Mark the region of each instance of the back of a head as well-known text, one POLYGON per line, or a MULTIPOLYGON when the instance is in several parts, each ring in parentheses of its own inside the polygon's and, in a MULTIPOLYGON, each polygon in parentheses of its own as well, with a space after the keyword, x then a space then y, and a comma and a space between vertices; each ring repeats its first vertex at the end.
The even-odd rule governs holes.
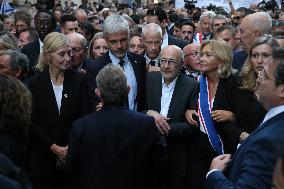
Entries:
POLYGON ((166 11, 162 8, 160 7, 156 7, 152 9, 149 9, 146 14, 148 15, 146 16, 157 16, 157 17, 159 21, 160 22, 161 22, 168 19, 166 11))
POLYGON ((27 126, 30 124, 31 114, 31 108, 32 104, 31 101, 32 97, 31 94, 27 88, 17 79, 11 76, 5 75, 0 74, 0 105, 1 103, 0 110, 0 129, 6 128, 4 129, 10 128, 27 126))
POLYGON ((128 91, 127 80, 123 70, 120 66, 117 66, 112 64, 108 64, 100 71, 96 78, 96 80, 97 86, 100 92, 100 94, 104 104, 109 105, 122 105, 127 101, 128 95, 128 91))
POLYGON ((270 34, 272 31, 272 19, 270 15, 268 13, 264 12, 258 12, 247 16, 249 19, 250 26, 253 28, 251 29, 255 31, 257 30, 262 34, 260 35, 266 34, 270 34))
POLYGON ((1 50, 10 49, 17 50, 18 48, 17 40, 16 39, 10 32, 6 31, 2 32, 0 32, 0 46, 5 49, 3 49, 1 50))

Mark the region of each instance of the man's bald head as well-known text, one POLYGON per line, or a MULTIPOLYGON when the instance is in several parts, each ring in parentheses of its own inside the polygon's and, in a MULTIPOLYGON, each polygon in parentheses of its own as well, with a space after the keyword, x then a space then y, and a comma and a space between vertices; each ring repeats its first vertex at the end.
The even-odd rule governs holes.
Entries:
POLYGON ((188 71, 193 72, 199 72, 200 68, 200 63, 199 50, 200 46, 192 43, 193 44, 187 44, 189 45, 185 46, 183 50, 184 54, 184 64, 186 67, 188 71))
POLYGON ((241 36, 241 40, 244 46, 246 51, 248 52, 251 47, 251 45, 255 39, 265 34, 270 34, 272 30, 272 20, 269 14, 268 14, 264 12, 259 12, 257 13, 251 14, 247 16, 244 18, 243 19, 240 25, 241 36))

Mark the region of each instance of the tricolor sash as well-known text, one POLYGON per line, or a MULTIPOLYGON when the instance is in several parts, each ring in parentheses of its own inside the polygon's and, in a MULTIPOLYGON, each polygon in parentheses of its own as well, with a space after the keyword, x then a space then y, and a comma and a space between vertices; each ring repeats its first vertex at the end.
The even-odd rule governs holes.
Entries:
POLYGON ((214 126, 214 124, 211 116, 212 106, 210 99, 210 92, 207 77, 204 75, 199 75, 198 79, 200 86, 200 90, 198 102, 198 110, 201 122, 200 124, 204 129, 207 134, 210 143, 214 150, 219 154, 224 154, 224 152, 223 143, 214 126))

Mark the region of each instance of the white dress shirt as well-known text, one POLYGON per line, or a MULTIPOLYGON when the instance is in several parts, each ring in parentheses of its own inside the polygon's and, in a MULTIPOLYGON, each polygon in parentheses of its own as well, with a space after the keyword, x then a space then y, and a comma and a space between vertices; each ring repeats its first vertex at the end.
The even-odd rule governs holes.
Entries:
POLYGON ((52 84, 54 93, 58 109, 59 113, 60 113, 61 105, 62 96, 63 88, 63 84, 58 86, 54 85, 52 81, 51 80, 52 84))
MULTIPOLYGON (((122 59, 124 60, 124 64, 123 66, 124 72, 126 76, 128 85, 130 86, 130 90, 128 96, 129 109, 136 110, 137 110, 137 104, 136 100, 137 92, 137 86, 136 77, 131 63, 127 56, 127 55, 122 59)), ((109 51, 109 55, 112 62, 112 64, 117 65, 120 61, 121 60, 116 57, 109 51)))
MULTIPOLYGON (((144 56, 146 60, 146 62, 147 66, 150 62, 151 61, 153 60, 149 58, 146 54, 146 52, 144 56)), ((155 61, 155 66, 159 67, 159 55, 157 58, 152 61, 155 61)))
POLYGON ((176 83, 177 77, 168 85, 164 82, 164 78, 162 76, 162 90, 161 105, 161 109, 160 114, 165 117, 167 117, 169 108, 171 101, 171 100, 174 90, 176 83))

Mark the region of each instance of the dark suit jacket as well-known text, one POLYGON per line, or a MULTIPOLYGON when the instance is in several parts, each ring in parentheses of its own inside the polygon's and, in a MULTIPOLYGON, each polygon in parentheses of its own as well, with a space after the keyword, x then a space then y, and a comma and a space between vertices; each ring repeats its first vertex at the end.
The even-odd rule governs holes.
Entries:
MULTIPOLYGON (((40 175, 45 177, 46 179, 50 179, 50 177, 57 177, 54 173, 55 169, 56 156, 50 151, 51 144, 56 144, 60 146, 66 146, 68 143, 71 127, 74 121, 88 113, 88 88, 86 78, 78 72, 72 69, 65 71, 61 104, 61 109, 59 113, 49 73, 47 70, 40 73, 29 82, 29 88, 33 96, 33 108, 32 119, 34 124, 31 127, 30 140, 29 165, 30 173, 38 178, 40 175)), ((48 184, 56 181, 56 179, 51 179, 48 184)))
POLYGON ((238 70, 238 72, 240 72, 246 60, 248 55, 247 54, 244 50, 240 50, 242 51, 237 51, 233 52, 233 58, 232 67, 238 70))
MULTIPOLYGON (((185 119, 185 111, 188 109, 195 109, 197 102, 198 95, 199 89, 197 81, 187 77, 182 74, 179 74, 174 90, 169 108, 167 117, 171 119, 169 121, 171 129, 167 138, 167 147, 168 157, 165 169, 170 170, 174 170, 177 174, 181 176, 185 176, 187 171, 186 165, 187 163, 187 141, 188 137, 194 134, 195 128, 188 124, 185 119)), ((146 110, 152 110, 160 112, 161 108, 162 84, 162 75, 158 72, 148 72, 146 76, 146 110)))
POLYGON ((207 181, 208 185, 213 189, 234 189, 241 188, 245 189, 249 188, 254 189, 271 189, 273 170, 275 166, 277 158, 278 151, 281 145, 284 141, 284 129, 283 125, 284 117, 284 112, 282 112, 267 121, 256 129, 242 144, 234 155, 232 159, 231 163, 228 167, 228 172, 227 177, 221 172, 217 171, 212 173, 208 176, 207 181))
POLYGON ((74 123, 70 139, 67 161, 67 169, 71 176, 79 178, 79 185, 74 188, 89 189, 141 189, 152 188, 153 171, 153 152, 155 147, 158 142, 158 136, 155 124, 154 119, 141 113, 118 106, 105 105, 101 111, 92 113, 80 119, 74 123))
MULTIPOLYGON (((137 110, 140 111, 144 109, 144 97, 143 95, 145 83, 146 63, 146 61, 144 57, 127 51, 127 55, 132 65, 136 79, 137 85, 137 95, 136 99, 137 103, 137 110)), ((89 64, 85 67, 87 74, 89 87, 90 97, 90 101, 93 107, 93 110, 95 110, 95 107, 98 101, 97 97, 95 95, 96 81, 96 77, 100 70, 106 65, 112 62, 109 56, 109 52, 106 52, 103 56, 98 59, 95 60, 93 64, 89 64)))
POLYGON ((36 72, 35 70, 35 66, 37 63, 39 57, 40 51, 40 47, 39 40, 36 40, 36 41, 29 43, 22 48, 21 52, 27 56, 29 60, 29 68, 28 77, 34 76, 36 72))
POLYGON ((168 45, 175 45, 181 48, 182 50, 188 43, 188 42, 182 39, 175 37, 171 35, 168 35, 168 45))

